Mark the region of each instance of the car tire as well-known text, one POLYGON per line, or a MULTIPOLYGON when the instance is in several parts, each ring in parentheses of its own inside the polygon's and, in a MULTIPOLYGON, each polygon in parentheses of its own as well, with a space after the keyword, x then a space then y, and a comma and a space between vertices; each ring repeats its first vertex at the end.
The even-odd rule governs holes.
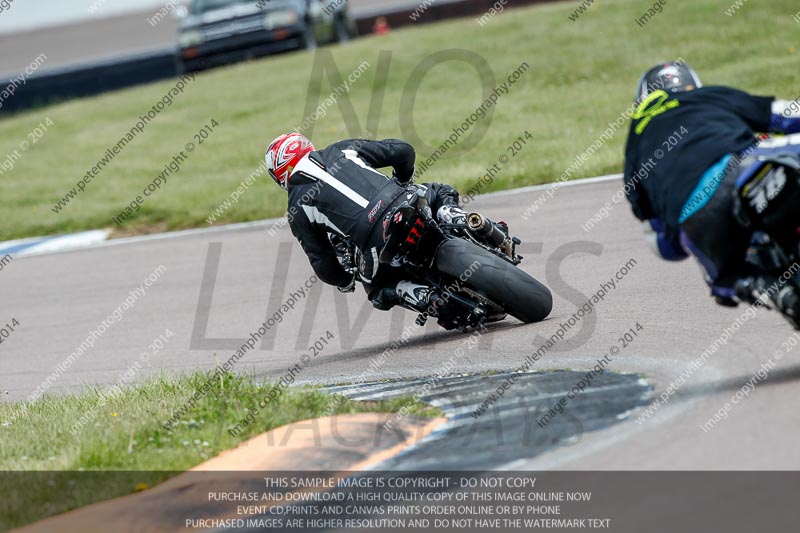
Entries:
POLYGON ((301 35, 301 40, 302 48, 308 50, 313 50, 317 48, 317 41, 316 36, 313 30, 313 26, 307 22, 304 27, 303 31, 301 35))
POLYGON ((350 41, 353 37, 349 26, 343 15, 335 18, 334 24, 335 38, 338 43, 342 43, 350 41))
POLYGON ((177 54, 175 60, 175 66, 176 74, 179 76, 189 73, 189 69, 187 65, 180 56, 181 55, 177 54))

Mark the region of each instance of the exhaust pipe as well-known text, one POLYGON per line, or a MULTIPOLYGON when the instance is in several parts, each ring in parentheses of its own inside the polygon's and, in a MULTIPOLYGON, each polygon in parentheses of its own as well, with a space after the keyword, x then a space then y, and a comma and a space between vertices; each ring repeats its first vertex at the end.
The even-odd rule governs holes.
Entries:
POLYGON ((477 237, 497 247, 501 246, 506 239, 506 235, 489 220, 481 214, 473 212, 468 215, 467 220, 467 225, 471 232, 477 237))

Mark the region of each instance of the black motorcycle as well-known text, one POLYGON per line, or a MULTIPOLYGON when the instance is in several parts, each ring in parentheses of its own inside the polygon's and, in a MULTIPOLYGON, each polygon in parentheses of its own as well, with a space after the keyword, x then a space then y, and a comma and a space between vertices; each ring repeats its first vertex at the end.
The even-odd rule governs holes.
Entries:
MULTIPOLYGON (((433 309, 414 309, 420 313, 416 323, 423 326, 430 316, 435 316, 440 326, 448 330, 457 329, 464 331, 503 319, 510 315, 526 323, 541 321, 552 311, 552 295, 547 288, 531 276, 517 267, 523 258, 515 252, 521 240, 510 236, 507 224, 494 222, 479 213, 469 213, 464 224, 444 224, 436 221, 426 199, 424 187, 411 188, 407 199, 392 211, 384 222, 384 245, 378 257, 383 269, 387 265, 402 268, 411 280, 431 287, 440 297, 433 309)), ((331 239, 345 268, 355 268, 358 252, 352 244, 331 234, 331 239)))
POLYGON ((750 280, 737 283, 736 291, 741 300, 753 302, 759 301, 769 308, 777 308, 796 330, 800 330, 800 316, 796 313, 800 308, 800 208, 800 161, 796 155, 789 153, 760 159, 754 168, 747 172, 745 179, 740 178, 735 191, 734 213, 739 223, 753 232, 747 257, 747 262, 761 272, 764 279, 771 280, 755 286, 750 280))

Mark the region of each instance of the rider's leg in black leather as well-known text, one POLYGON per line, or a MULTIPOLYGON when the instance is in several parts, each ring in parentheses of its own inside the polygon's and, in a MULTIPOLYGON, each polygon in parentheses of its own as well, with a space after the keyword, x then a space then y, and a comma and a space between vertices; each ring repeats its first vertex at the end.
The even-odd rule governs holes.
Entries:
MULTIPOLYGON (((738 177, 755 163, 751 160, 747 160, 729 169, 716 191, 707 204, 681 224, 681 241, 684 247, 694 255, 705 269, 706 279, 717 302, 722 305, 735 305, 740 301, 753 304, 760 295, 767 295, 772 306, 781 310, 792 320, 800 319, 800 297, 793 286, 780 281, 780 273, 765 273, 745 261, 754 231, 768 229, 744 222, 735 214, 736 208, 735 192, 738 177)), ((773 230, 792 228, 790 217, 797 217, 796 203, 799 197, 793 191, 800 191, 800 186, 795 186, 794 181, 791 187, 787 186, 785 198, 791 199, 780 207, 771 208, 772 217, 769 221, 773 230)))
POLYGON ((746 255, 752 232, 740 224, 734 215, 734 190, 738 172, 734 169, 729 171, 723 178, 714 194, 708 199, 707 203, 693 214, 681 224, 681 245, 699 261, 706 274, 706 280, 712 290, 712 294, 722 305, 731 304, 735 297, 734 284, 746 270, 746 255))
MULTIPOLYGON (((378 267, 374 276, 362 278, 367 293, 375 308, 381 310, 389 310, 398 304, 409 309, 421 312, 426 311, 438 296, 426 286, 408 280, 402 269, 383 264, 378 267)), ((426 198, 433 213, 437 214, 442 207, 458 208, 459 194, 451 185, 436 183, 424 183, 427 189, 426 198)), ((380 250, 383 244, 383 240, 381 231, 375 231, 374 236, 375 242, 371 243, 363 257, 363 263, 359 270, 372 272, 376 260, 369 251, 373 249, 380 250)))

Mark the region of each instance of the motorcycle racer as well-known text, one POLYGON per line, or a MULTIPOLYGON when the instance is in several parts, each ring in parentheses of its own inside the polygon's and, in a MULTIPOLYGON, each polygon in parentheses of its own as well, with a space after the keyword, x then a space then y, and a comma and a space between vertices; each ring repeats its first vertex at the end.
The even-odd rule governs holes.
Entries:
MULTIPOLYGON (((434 310, 445 302, 429 287, 403 279, 402 270, 379 264, 378 255, 385 240, 384 229, 392 209, 417 192, 409 192, 415 170, 415 151, 409 143, 395 139, 376 140, 354 139, 340 141, 317 151, 310 140, 298 133, 287 133, 278 137, 269 144, 265 157, 268 171, 276 183, 288 193, 288 216, 291 229, 306 254, 315 273, 325 283, 336 286, 343 292, 353 292, 356 280, 361 281, 374 307, 386 311, 398 304, 419 312, 434 310), (345 238, 356 247, 356 257, 350 257, 351 263, 343 265, 339 258, 345 238), (376 169, 392 166, 393 172, 391 179, 376 169)), ((467 215, 458 207, 459 193, 447 184, 428 183, 422 189, 432 211, 439 221, 451 222, 467 215)))
MULTIPOLYGON (((694 70, 682 61, 658 64, 643 75, 637 87, 636 102, 625 150, 624 178, 627 196, 636 217, 644 222, 649 244, 660 257, 669 260, 682 260, 692 253, 703 266, 712 295, 720 305, 735 305, 740 301, 752 303, 755 288, 762 293, 776 282, 777 276, 754 273, 745 261, 753 232, 734 214, 736 184, 758 172, 786 176, 785 185, 769 202, 774 225, 794 231, 800 224, 800 143, 771 148, 768 141, 761 146, 757 133, 777 133, 788 134, 800 132, 800 116, 789 102, 776 101, 772 96, 754 96, 734 88, 719 86, 704 87, 694 70)), ((800 299, 791 285, 785 285, 778 290, 769 292, 772 303, 796 322, 800 317, 800 299)))

